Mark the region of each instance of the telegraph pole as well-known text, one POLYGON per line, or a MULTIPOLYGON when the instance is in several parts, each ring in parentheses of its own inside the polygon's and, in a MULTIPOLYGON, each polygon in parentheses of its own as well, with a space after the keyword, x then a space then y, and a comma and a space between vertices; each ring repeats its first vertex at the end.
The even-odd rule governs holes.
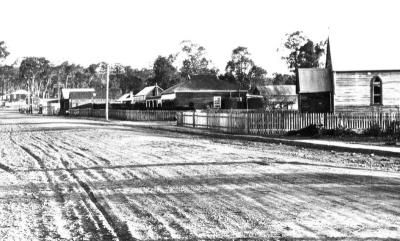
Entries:
POLYGON ((107 122, 109 119, 109 105, 108 107, 109 103, 109 80, 110 68, 109 64, 107 64, 107 68, 106 81, 106 104, 105 115, 107 122))

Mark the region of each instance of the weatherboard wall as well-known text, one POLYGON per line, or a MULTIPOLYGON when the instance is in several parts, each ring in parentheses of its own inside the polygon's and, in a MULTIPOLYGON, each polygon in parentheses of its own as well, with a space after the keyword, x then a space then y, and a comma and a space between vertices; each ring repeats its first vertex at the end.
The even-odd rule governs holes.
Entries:
POLYGON ((334 72, 334 108, 336 112, 343 111, 363 112, 370 111, 398 111, 400 104, 400 71, 348 71, 344 72, 334 72), (375 76, 379 76, 382 81, 382 105, 372 105, 372 88, 371 81, 375 76))

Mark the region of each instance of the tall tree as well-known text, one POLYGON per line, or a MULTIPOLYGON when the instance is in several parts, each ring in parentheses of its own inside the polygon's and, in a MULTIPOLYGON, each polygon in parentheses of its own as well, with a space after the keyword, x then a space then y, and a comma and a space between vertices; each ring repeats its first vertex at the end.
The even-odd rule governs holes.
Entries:
POLYGON ((287 55, 282 57, 286 62, 288 66, 291 71, 296 72, 297 68, 308 68, 319 67, 319 60, 320 56, 324 53, 324 43, 315 43, 311 40, 304 36, 303 32, 299 31, 294 32, 286 35, 286 40, 284 43, 284 48, 290 52, 287 55))
POLYGON ((0 41, 0 61, 4 60, 10 53, 7 50, 7 46, 6 48, 5 43, 4 41, 0 41))
MULTIPOLYGON (((29 92, 30 93, 34 96, 39 96, 39 84, 42 80, 42 79, 48 72, 49 65, 49 61, 46 59, 42 57, 27 57, 22 61, 20 66, 19 69, 19 74, 21 79, 26 81, 27 83, 28 88, 29 92)), ((29 104, 31 110, 31 98, 28 98, 29 104)))
POLYGON ((233 50, 231 55, 231 59, 227 64, 225 69, 227 73, 231 75, 239 82, 241 90, 242 89, 248 89, 250 84, 250 80, 249 75, 251 69, 253 68, 254 64, 253 60, 250 58, 250 54, 247 48, 242 46, 239 46, 233 50))
MULTIPOLYGON (((7 46, 6 48, 5 43, 4 41, 0 41, 0 64, 9 54, 8 50, 7 52, 7 46)), ((4 93, 4 86, 5 82, 4 75, 6 74, 7 68, 2 68, 0 69, 1 85, 2 90, 1 91, 1 95, 5 94, 4 93)), ((3 65, 0 65, 1 68, 2 66, 3 65)))
POLYGON ((264 85, 266 82, 266 77, 267 71, 261 67, 256 65, 253 65, 248 74, 249 81, 250 85, 259 85, 257 84, 264 85))
POLYGON ((184 59, 182 63, 182 66, 180 70, 183 77, 186 77, 190 75, 205 74, 217 74, 218 70, 214 67, 211 67, 211 61, 206 56, 206 51, 204 47, 198 44, 192 42, 187 40, 181 42, 181 46, 182 46, 180 54, 184 56, 184 59))
POLYGON ((24 88, 25 87, 24 83, 21 83, 18 74, 18 68, 17 68, 13 65, 2 65, 4 66, 0 66, 1 80, 2 80, 1 87, 1 93, 2 95, 7 92, 14 89, 24 88))
POLYGON ((171 58, 167 58, 162 56, 158 56, 153 65, 154 77, 150 79, 149 80, 148 84, 153 85, 157 83, 161 88, 165 89, 179 82, 179 76, 177 71, 175 67, 172 65, 171 58))
POLYGON ((45 77, 48 72, 49 65, 49 61, 46 59, 42 57, 29 57, 24 59, 21 63, 19 70, 20 78, 24 80, 28 83, 28 87, 33 94, 38 95, 38 88, 43 77, 45 77))

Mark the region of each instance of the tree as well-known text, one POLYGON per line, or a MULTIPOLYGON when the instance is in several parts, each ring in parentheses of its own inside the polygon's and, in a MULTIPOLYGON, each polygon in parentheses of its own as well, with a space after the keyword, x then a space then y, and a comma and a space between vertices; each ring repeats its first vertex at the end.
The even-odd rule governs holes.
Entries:
MULTIPOLYGON (((49 61, 46 59, 42 57, 27 57, 22 61, 20 66, 19 69, 19 74, 21 79, 26 81, 28 87, 29 93, 33 94, 34 95, 39 96, 39 84, 42 79, 48 72, 49 65, 49 61)), ((28 99, 31 110, 32 105, 31 107, 30 97, 28 99)))
POLYGON ((282 57, 286 62, 290 70, 294 72, 299 68, 308 68, 319 67, 319 60, 320 56, 324 53, 324 43, 318 43, 316 44, 305 36, 302 31, 297 31, 290 34, 286 34, 286 40, 284 44, 285 49, 289 51, 288 55, 282 57))
POLYGON ((33 93, 37 95, 38 88, 43 77, 45 77, 48 72, 48 68, 50 67, 49 62, 48 60, 42 57, 29 57, 24 59, 21 63, 19 70, 20 78, 24 80, 26 80, 28 88, 33 93))
POLYGON ((0 60, 4 60, 10 53, 7 50, 7 46, 6 48, 5 43, 4 41, 0 41, 0 60))
POLYGON ((2 95, 12 89, 19 88, 21 88, 23 86, 19 80, 20 80, 18 77, 18 68, 17 68, 13 65, 3 65, 5 66, 0 66, 0 70, 2 83, 1 88, 1 95, 2 95))
POLYGON ((296 82, 296 77, 293 75, 284 74, 278 73, 274 73, 272 78, 268 80, 268 84, 277 85, 294 85, 296 82))
MULTIPOLYGON (((9 54, 5 45, 5 43, 4 41, 0 41, 0 62, 1 62, 5 59, 6 59, 9 54)), ((1 68, 0 70, 2 85, 2 90, 1 95, 5 94, 4 93, 4 84, 5 78, 4 80, 5 71, 8 69, 6 68, 1 68)), ((0 67, 2 67, 1 64, 0 67)))
POLYGON ((248 74, 249 82, 250 80, 250 85, 261 85, 265 84, 267 71, 262 68, 262 67, 255 65, 253 65, 250 70, 248 74))
POLYGON ((266 71, 260 67, 255 65, 253 60, 250 58, 250 54, 247 48, 242 46, 239 46, 232 51, 231 60, 227 64, 225 69, 227 73, 235 78, 235 80, 239 82, 241 89, 249 89, 250 84, 258 82, 265 78, 266 71))
POLYGON ((218 70, 214 67, 210 67, 212 61, 206 58, 206 52, 204 47, 198 44, 192 42, 187 40, 181 42, 181 55, 184 55, 184 59, 182 63, 182 66, 180 70, 183 77, 186 77, 190 75, 205 74, 217 74, 218 70))
POLYGON ((149 80, 148 84, 153 85, 157 83, 161 88, 166 89, 174 85, 180 81, 178 73, 175 67, 172 65, 171 58, 167 58, 162 56, 158 56, 153 65, 153 67, 154 77, 150 79, 149 80))

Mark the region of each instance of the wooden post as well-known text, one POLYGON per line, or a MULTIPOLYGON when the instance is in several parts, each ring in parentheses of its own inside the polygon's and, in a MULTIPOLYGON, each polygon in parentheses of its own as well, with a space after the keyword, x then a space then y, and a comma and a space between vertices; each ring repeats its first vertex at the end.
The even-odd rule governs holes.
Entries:
POLYGON ((109 115, 108 117, 109 111, 108 103, 109 101, 109 75, 110 69, 109 64, 107 64, 106 85, 106 105, 105 115, 107 122, 109 119, 109 115))
POLYGON ((192 122, 194 129, 195 127, 195 110, 193 110, 193 124, 192 122))

